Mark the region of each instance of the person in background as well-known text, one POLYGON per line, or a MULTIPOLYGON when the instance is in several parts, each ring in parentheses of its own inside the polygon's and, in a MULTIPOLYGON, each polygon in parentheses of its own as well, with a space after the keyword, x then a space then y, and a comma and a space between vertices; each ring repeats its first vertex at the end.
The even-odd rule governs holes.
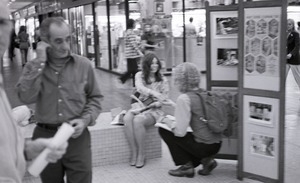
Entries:
POLYGON ((194 170, 198 165, 203 164, 203 169, 199 170, 197 174, 204 175, 208 175, 217 166, 217 162, 214 160, 214 156, 220 149, 222 136, 223 135, 211 132, 203 119, 202 121, 203 111, 200 97, 195 93, 203 90, 199 88, 200 80, 200 74, 197 68, 194 64, 187 62, 180 64, 175 68, 174 74, 175 86, 179 89, 180 93, 175 104, 171 101, 167 101, 175 107, 175 121, 169 121, 164 123, 171 129, 169 131, 159 127, 159 133, 169 148, 171 155, 176 166, 180 166, 179 168, 169 171, 168 173, 173 176, 182 177, 194 177, 194 170), (189 125, 193 132, 187 132, 189 125))
POLYGON ((297 26, 297 31, 300 32, 300 21, 298 21, 297 24, 298 28, 297 26))
POLYGON ((134 31, 135 26, 135 22, 133 19, 129 19, 127 25, 127 29, 125 32, 124 38, 125 42, 125 57, 127 60, 127 72, 126 72, 119 78, 122 83, 125 83, 131 76, 133 80, 133 87, 135 87, 135 75, 138 71, 138 62, 143 55, 143 54, 140 49, 140 38, 134 31))
POLYGON ((42 41, 41 40, 40 35, 40 28, 38 27, 35 28, 34 37, 34 42, 32 44, 33 49, 35 50, 37 46, 38 42, 42 41))
POLYGON ((193 24, 193 17, 190 17, 189 19, 189 23, 185 25, 185 31, 187 36, 195 36, 197 32, 196 33, 196 28, 193 24))
POLYGON ((299 34, 295 29, 295 23, 293 19, 288 19, 287 22, 287 48, 287 54, 286 59, 287 57, 286 72, 286 76, 287 76, 290 68, 294 76, 296 82, 300 90, 300 69, 299 50, 299 34))
POLYGON ((9 57, 12 62, 13 60, 13 59, 15 56, 14 50, 16 46, 17 43, 16 42, 17 34, 16 36, 15 29, 13 28, 10 35, 10 42, 8 50, 9 57))
POLYGON ((24 66, 27 62, 28 53, 28 49, 30 44, 29 43, 29 35, 28 35, 26 26, 21 26, 18 34, 19 46, 19 48, 21 52, 22 65, 24 68, 24 66))
POLYGON ((155 43, 155 36, 152 30, 152 28, 151 24, 147 23, 144 26, 144 32, 142 36, 141 37, 141 41, 144 52, 144 54, 147 54, 149 52, 154 52, 155 48, 157 48, 157 45, 155 43))
MULTIPOLYGON (((33 159, 42 152, 45 148, 49 148, 51 150, 49 155, 47 157, 47 161, 51 162, 55 162, 62 157, 65 152, 68 145, 67 142, 60 147, 53 147, 50 142, 53 139, 49 138, 39 138, 34 140, 26 139, 25 141, 12 113, 12 110, 5 92, 3 82, 2 73, 0 73, 0 117, 1 115, 0 124, 0 137, 1 141, 0 146, 0 183, 8 182, 17 183, 22 183, 22 179, 25 173, 26 169, 26 159, 33 159)), ((5 51, 8 48, 10 36, 6 36, 11 33, 12 25, 9 16, 10 12, 7 6, 7 2, 3 0, 0 3, 0 56, 3 56, 5 51)))
POLYGON ((149 105, 150 109, 144 112, 140 113, 140 109, 134 109, 130 110, 126 113, 124 117, 125 129, 125 133, 130 146, 131 152, 130 165, 139 168, 143 167, 145 163, 145 145, 146 127, 153 126, 156 122, 163 114, 162 109, 161 111, 162 102, 168 97, 169 87, 167 79, 160 73, 161 63, 159 59, 152 53, 147 53, 143 59, 142 64, 142 71, 138 72, 135 77, 136 79, 136 89, 140 94, 139 99, 142 101, 149 97, 154 97, 154 102, 149 105))
POLYGON ((69 146, 66 153, 61 160, 54 164, 49 164, 40 175, 41 179, 43 183, 55 183, 64 182, 65 175, 69 183, 91 183, 92 179, 91 144, 90 132, 87 127, 95 124, 95 121, 101 110, 100 102, 102 97, 92 66, 87 58, 74 54, 70 54, 70 46, 71 36, 69 26, 62 17, 52 17, 44 20, 40 26, 41 40, 38 44, 36 51, 37 57, 25 65, 23 72, 16 86, 20 100, 25 104, 36 103, 35 118, 37 125, 33 133, 33 139, 44 137, 52 137, 64 122, 68 123, 74 127, 75 132, 69 140, 69 146))

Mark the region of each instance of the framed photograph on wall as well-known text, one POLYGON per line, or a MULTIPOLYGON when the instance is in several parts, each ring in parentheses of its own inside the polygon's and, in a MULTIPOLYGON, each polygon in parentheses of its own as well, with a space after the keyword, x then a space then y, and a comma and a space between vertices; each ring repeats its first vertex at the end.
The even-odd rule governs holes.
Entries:
POLYGON ((261 156, 270 158, 274 158, 276 153, 275 154, 275 149, 274 144, 275 146, 274 137, 262 134, 256 133, 251 133, 250 138, 250 152, 251 154, 261 156))
POLYGON ((237 66, 238 62, 238 49, 230 48, 218 48, 217 51, 217 65, 224 66, 237 66))
POLYGON ((233 15, 224 15, 222 16, 215 16, 213 20, 215 25, 215 38, 228 38, 232 37, 236 38, 238 33, 238 17, 233 15))
POLYGON ((273 127, 273 113, 272 108, 273 108, 272 104, 268 104, 260 102, 249 102, 249 122, 254 123, 259 125, 273 127))
POLYGON ((278 99, 263 97, 249 96, 245 96, 244 105, 244 112, 245 120, 250 124, 258 125, 268 127, 274 127, 276 124, 278 120, 276 117, 278 115, 279 101, 278 99))
POLYGON ((155 7, 155 14, 164 14, 164 2, 156 2, 154 3, 155 7))

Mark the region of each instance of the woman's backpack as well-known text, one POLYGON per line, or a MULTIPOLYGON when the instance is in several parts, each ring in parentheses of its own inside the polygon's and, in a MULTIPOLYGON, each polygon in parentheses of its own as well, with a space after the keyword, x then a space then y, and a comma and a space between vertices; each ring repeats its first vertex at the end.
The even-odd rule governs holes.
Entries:
POLYGON ((222 133, 226 135, 226 136, 231 134, 229 134, 223 133, 229 128, 231 123, 234 123, 237 119, 237 110, 234 109, 229 97, 223 94, 221 94, 217 92, 209 92, 205 91, 207 92, 197 92, 197 95, 200 96, 203 110, 204 117, 201 120, 206 122, 210 130, 215 133, 222 133))

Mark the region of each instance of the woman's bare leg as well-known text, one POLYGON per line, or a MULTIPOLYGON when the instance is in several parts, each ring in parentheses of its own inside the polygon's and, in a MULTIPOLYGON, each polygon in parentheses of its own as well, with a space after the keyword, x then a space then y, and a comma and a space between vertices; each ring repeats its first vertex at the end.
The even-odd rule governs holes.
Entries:
POLYGON ((136 165, 137 153, 137 145, 135 141, 135 137, 133 123, 134 116, 131 112, 127 112, 125 116, 124 115, 125 129, 125 134, 129 144, 131 151, 130 164, 131 166, 135 166, 136 165))
POLYGON ((137 145, 138 150, 137 151, 137 156, 136 167, 139 168, 143 167, 145 162, 145 142, 146 132, 146 128, 155 124, 155 118, 148 114, 144 116, 136 116, 133 121, 134 124, 133 125, 135 133, 135 138, 137 145))

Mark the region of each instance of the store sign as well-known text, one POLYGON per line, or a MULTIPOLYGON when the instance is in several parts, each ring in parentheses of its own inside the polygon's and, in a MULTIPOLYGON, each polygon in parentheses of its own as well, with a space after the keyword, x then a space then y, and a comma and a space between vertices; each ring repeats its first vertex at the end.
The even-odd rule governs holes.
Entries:
POLYGON ((52 12, 56 10, 57 10, 57 3, 55 2, 49 2, 45 1, 47 2, 42 2, 41 5, 43 12, 43 13, 52 12))
POLYGON ((36 10, 36 6, 32 6, 28 8, 28 16, 35 15, 37 13, 36 10))
POLYGON ((89 4, 95 2, 95 0, 62 0, 60 1, 61 5, 61 8, 64 9, 73 7, 82 5, 87 4, 89 4))

